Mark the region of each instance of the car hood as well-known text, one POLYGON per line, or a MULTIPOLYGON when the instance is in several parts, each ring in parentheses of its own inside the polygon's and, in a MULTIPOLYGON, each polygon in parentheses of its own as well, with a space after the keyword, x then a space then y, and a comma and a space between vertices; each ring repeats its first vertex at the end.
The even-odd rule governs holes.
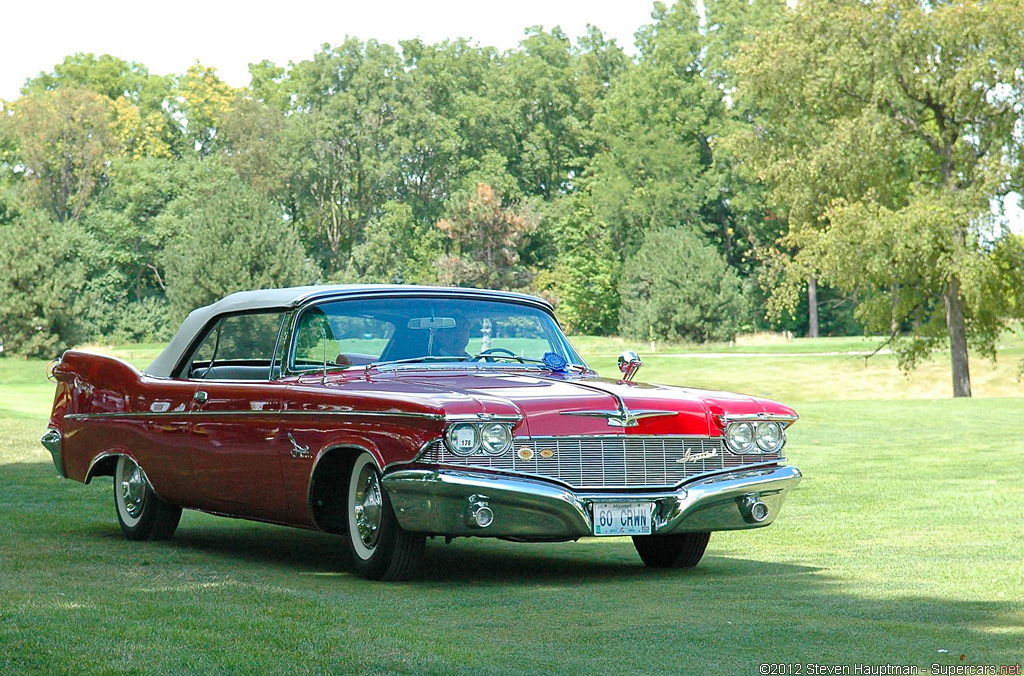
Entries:
POLYGON ((793 409, 767 399, 718 391, 627 382, 578 374, 537 374, 513 371, 493 373, 477 371, 460 372, 424 370, 382 374, 362 374, 359 378, 344 376, 315 383, 319 387, 361 398, 385 399, 449 415, 493 414, 522 416, 523 420, 514 431, 517 436, 621 434, 679 434, 720 435, 715 416, 765 413, 793 415, 793 409))

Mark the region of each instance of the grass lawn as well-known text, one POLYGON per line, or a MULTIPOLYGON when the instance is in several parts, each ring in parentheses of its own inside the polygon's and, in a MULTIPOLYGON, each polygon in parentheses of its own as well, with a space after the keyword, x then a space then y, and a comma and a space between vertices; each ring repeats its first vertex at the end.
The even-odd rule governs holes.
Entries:
MULTIPOLYGON (((793 350, 771 349, 761 357, 646 357, 641 379, 769 393, 797 407, 803 418, 790 432, 789 457, 806 475, 773 527, 755 532, 715 534, 701 566, 688 572, 644 569, 627 538, 551 545, 521 545, 481 540, 429 541, 422 579, 402 584, 369 583, 353 575, 335 537, 188 512, 170 543, 134 543, 123 540, 116 522, 109 478, 87 486, 59 479, 39 443, 52 390, 42 378, 43 362, 0 361, 0 673, 178 674, 331 673, 755 674, 759 663, 956 665, 1024 663, 1024 394, 1015 372, 1024 348, 1014 340, 988 376, 981 359, 971 360, 977 399, 950 401, 948 367, 942 356, 908 381, 879 355, 863 370, 856 343, 827 350, 794 341, 793 350)), ((583 348, 589 362, 610 375, 619 346, 600 339, 583 348)), ((132 348, 128 360, 145 365, 159 348, 132 348)))

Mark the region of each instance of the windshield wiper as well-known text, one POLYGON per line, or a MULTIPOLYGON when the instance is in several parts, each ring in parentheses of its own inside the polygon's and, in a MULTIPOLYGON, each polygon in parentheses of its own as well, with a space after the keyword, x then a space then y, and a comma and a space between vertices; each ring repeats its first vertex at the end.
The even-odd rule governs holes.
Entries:
MULTIPOLYGON (((550 371, 554 371, 541 359, 528 358, 515 355, 492 354, 490 355, 476 355, 471 357, 461 356, 426 355, 409 358, 374 362, 366 365, 364 369, 368 371, 372 368, 388 367, 408 364, 438 362, 476 362, 482 357, 512 361, 524 364, 538 365, 550 371)), ((586 368, 577 364, 569 363, 565 368, 586 372, 586 368)))
POLYGON ((516 355, 494 354, 485 354, 481 353, 472 357, 472 361, 482 361, 499 359, 516 361, 520 363, 527 363, 544 365, 543 360, 528 358, 516 355))
MULTIPOLYGON (((542 359, 529 358, 516 355, 496 354, 478 354, 471 359, 475 361, 482 358, 501 359, 512 361, 516 361, 523 364, 535 364, 541 366, 550 371, 555 372, 560 370, 551 367, 542 359)), ((572 363, 566 363, 562 370, 574 369, 580 372, 587 372, 586 368, 580 365, 572 363)))
POLYGON ((392 360, 373 362, 365 366, 366 370, 376 367, 405 364, 441 361, 449 361, 464 362, 469 360, 469 357, 455 356, 431 355, 426 355, 422 356, 396 360, 392 360))

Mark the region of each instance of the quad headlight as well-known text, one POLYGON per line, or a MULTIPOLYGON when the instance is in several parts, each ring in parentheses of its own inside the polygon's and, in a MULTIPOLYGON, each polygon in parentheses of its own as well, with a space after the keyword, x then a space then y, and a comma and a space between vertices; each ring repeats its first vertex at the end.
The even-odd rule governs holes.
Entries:
POLYGON ((497 455, 501 454, 508 450, 511 446, 511 431, 508 425, 497 423, 493 423, 483 426, 481 436, 481 447, 487 454, 497 455))
POLYGON ((755 435, 757 447, 764 453, 774 453, 781 449, 784 442, 784 435, 781 427, 779 423, 770 421, 759 423, 756 429, 755 435))
POLYGON ((726 443, 733 452, 742 454, 750 452, 754 445, 754 428, 752 423, 746 422, 728 424, 725 435, 726 443))
POLYGON ((737 454, 771 454, 779 452, 785 444, 785 437, 783 425, 775 421, 741 421, 729 423, 725 430, 725 441, 729 450, 737 454))
POLYGON ((512 445, 512 438, 511 425, 503 423, 457 423, 450 426, 445 434, 445 443, 450 451, 458 456, 487 455, 500 455, 508 451, 512 445))

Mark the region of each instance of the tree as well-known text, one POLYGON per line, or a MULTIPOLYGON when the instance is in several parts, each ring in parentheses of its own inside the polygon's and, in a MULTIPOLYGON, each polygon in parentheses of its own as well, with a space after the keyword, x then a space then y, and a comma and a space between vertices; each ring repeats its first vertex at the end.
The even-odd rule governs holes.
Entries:
POLYGON ((742 283, 718 252, 697 233, 685 227, 663 229, 648 233, 638 251, 624 262, 620 286, 621 302, 620 331, 625 335, 641 339, 687 340, 701 342, 731 340, 747 321, 748 309, 742 294, 742 283))
POLYGON ((575 62, 571 41, 558 27, 547 33, 540 26, 533 26, 517 49, 505 54, 500 75, 508 83, 501 89, 513 131, 513 147, 505 151, 510 173, 518 177, 523 193, 537 195, 549 199, 566 190, 572 177, 582 172, 582 151, 584 127, 577 115, 578 96, 575 77, 575 62))
POLYGON ((587 334, 609 335, 616 331, 619 319, 619 278, 622 266, 621 258, 611 239, 607 225, 596 218, 591 207, 593 202, 585 192, 563 196, 546 208, 540 226, 556 246, 555 260, 551 270, 538 276, 537 286, 553 295, 558 317, 569 331, 587 334))
POLYGON ((222 146, 224 163, 234 169, 240 178, 263 195, 285 198, 289 176, 285 136, 286 118, 282 111, 266 103, 248 96, 240 96, 222 117, 218 131, 218 136, 222 146))
POLYGON ((604 149, 594 157, 582 182, 586 184, 593 198, 595 216, 608 224, 616 248, 628 256, 638 249, 644 232, 686 224, 714 238, 726 253, 732 248, 731 234, 709 219, 718 198, 710 141, 713 127, 724 112, 720 90, 702 76, 700 61, 705 42, 699 30, 699 16, 693 4, 682 1, 671 8, 655 3, 654 23, 638 32, 639 62, 616 79, 594 119, 594 128, 604 149))
POLYGON ((438 265, 440 281, 444 284, 478 286, 486 288, 505 289, 522 288, 527 282, 526 270, 520 265, 521 251, 536 228, 536 223, 528 210, 502 206, 501 197, 488 183, 477 183, 475 191, 457 194, 450 203, 448 216, 437 223, 437 227, 453 244, 453 251, 442 257, 438 265))
POLYGON ((116 272, 123 294, 109 299, 110 304, 141 303, 145 298, 164 295, 166 271, 163 266, 163 250, 175 239, 187 235, 184 222, 177 214, 164 212, 177 200, 207 189, 210 184, 222 184, 233 176, 231 170, 211 160, 201 162, 192 156, 175 160, 151 157, 132 160, 122 157, 111 164, 109 186, 82 219, 83 225, 101 245, 109 268, 116 272))
POLYGON ((241 290, 308 284, 317 281, 318 271, 308 260, 297 234, 291 224, 284 220, 275 207, 236 178, 216 182, 196 193, 176 200, 164 217, 181 218, 184 234, 170 242, 165 255, 167 295, 173 318, 180 321, 193 308, 211 303, 229 293, 241 290))
MULTIPOLYGON (((986 308, 998 304, 975 271, 989 267, 993 250, 1004 236, 988 229, 991 202, 1011 190, 1018 143, 1013 133, 1024 98, 1024 35, 1019 31, 1020 0, 927 3, 911 0, 865 3, 849 0, 813 0, 798 6, 788 21, 751 42, 743 75, 749 94, 769 105, 762 133, 772 179, 809 198, 791 201, 789 245, 799 247, 787 270, 791 286, 798 277, 818 276, 863 300, 856 314, 867 330, 887 330, 905 368, 939 343, 935 312, 939 312, 951 355, 954 396, 970 396, 968 345, 992 354, 995 337, 1007 318, 993 316, 986 308), (910 251, 920 260, 892 266, 869 281, 849 271, 875 269, 880 262, 910 251), (805 218, 795 218, 791 209, 800 204, 812 205, 805 218), (807 142, 799 141, 800 125, 817 150, 801 153, 807 142), (908 225, 920 234, 907 243, 908 225), (920 263, 928 261, 935 265, 927 271, 920 263)), ((792 304, 793 294, 785 291, 780 298, 792 304)))
POLYGON ((116 142, 111 132, 111 101, 98 94, 81 88, 63 88, 20 98, 17 102, 5 106, 6 117, 1 120, 14 140, 16 149, 10 162, 26 178, 24 186, 31 205, 47 210, 60 223, 78 219, 95 191, 105 183, 108 163, 116 148, 116 142))
POLYGON ((430 265, 436 255, 437 242, 440 232, 426 232, 414 221, 412 209, 407 203, 392 202, 385 205, 382 216, 371 220, 362 233, 360 242, 354 247, 348 264, 338 279, 343 282, 384 283, 427 283, 436 281, 436 276, 430 265))
POLYGON ((217 145, 219 127, 229 112, 239 92, 222 81, 216 74, 216 69, 197 62, 188 68, 185 74, 177 79, 173 92, 175 107, 183 121, 184 135, 191 147, 186 150, 194 150, 201 158, 209 155, 217 145))
POLYGON ((170 106, 166 105, 171 95, 172 78, 150 74, 145 66, 106 54, 98 56, 90 53, 79 53, 66 57, 48 73, 41 73, 27 82, 22 92, 26 97, 60 89, 86 89, 109 99, 113 104, 112 132, 122 146, 124 152, 133 157, 157 156, 167 157, 180 147, 180 130, 171 115, 170 106))
POLYGON ((147 114, 160 109, 167 93, 167 78, 151 75, 145 65, 126 61, 108 54, 97 56, 91 53, 77 53, 66 57, 49 73, 41 73, 27 82, 22 91, 23 95, 33 95, 64 88, 84 88, 113 100, 123 97, 142 108, 147 114))
POLYGON ((293 217, 330 276, 344 264, 363 227, 395 196, 399 162, 395 149, 395 122, 403 102, 403 89, 406 78, 401 59, 394 48, 371 40, 365 43, 351 38, 335 48, 325 44, 313 59, 293 65, 288 77, 294 92, 293 114, 289 118, 285 133, 293 194, 287 201, 293 209, 293 217))

